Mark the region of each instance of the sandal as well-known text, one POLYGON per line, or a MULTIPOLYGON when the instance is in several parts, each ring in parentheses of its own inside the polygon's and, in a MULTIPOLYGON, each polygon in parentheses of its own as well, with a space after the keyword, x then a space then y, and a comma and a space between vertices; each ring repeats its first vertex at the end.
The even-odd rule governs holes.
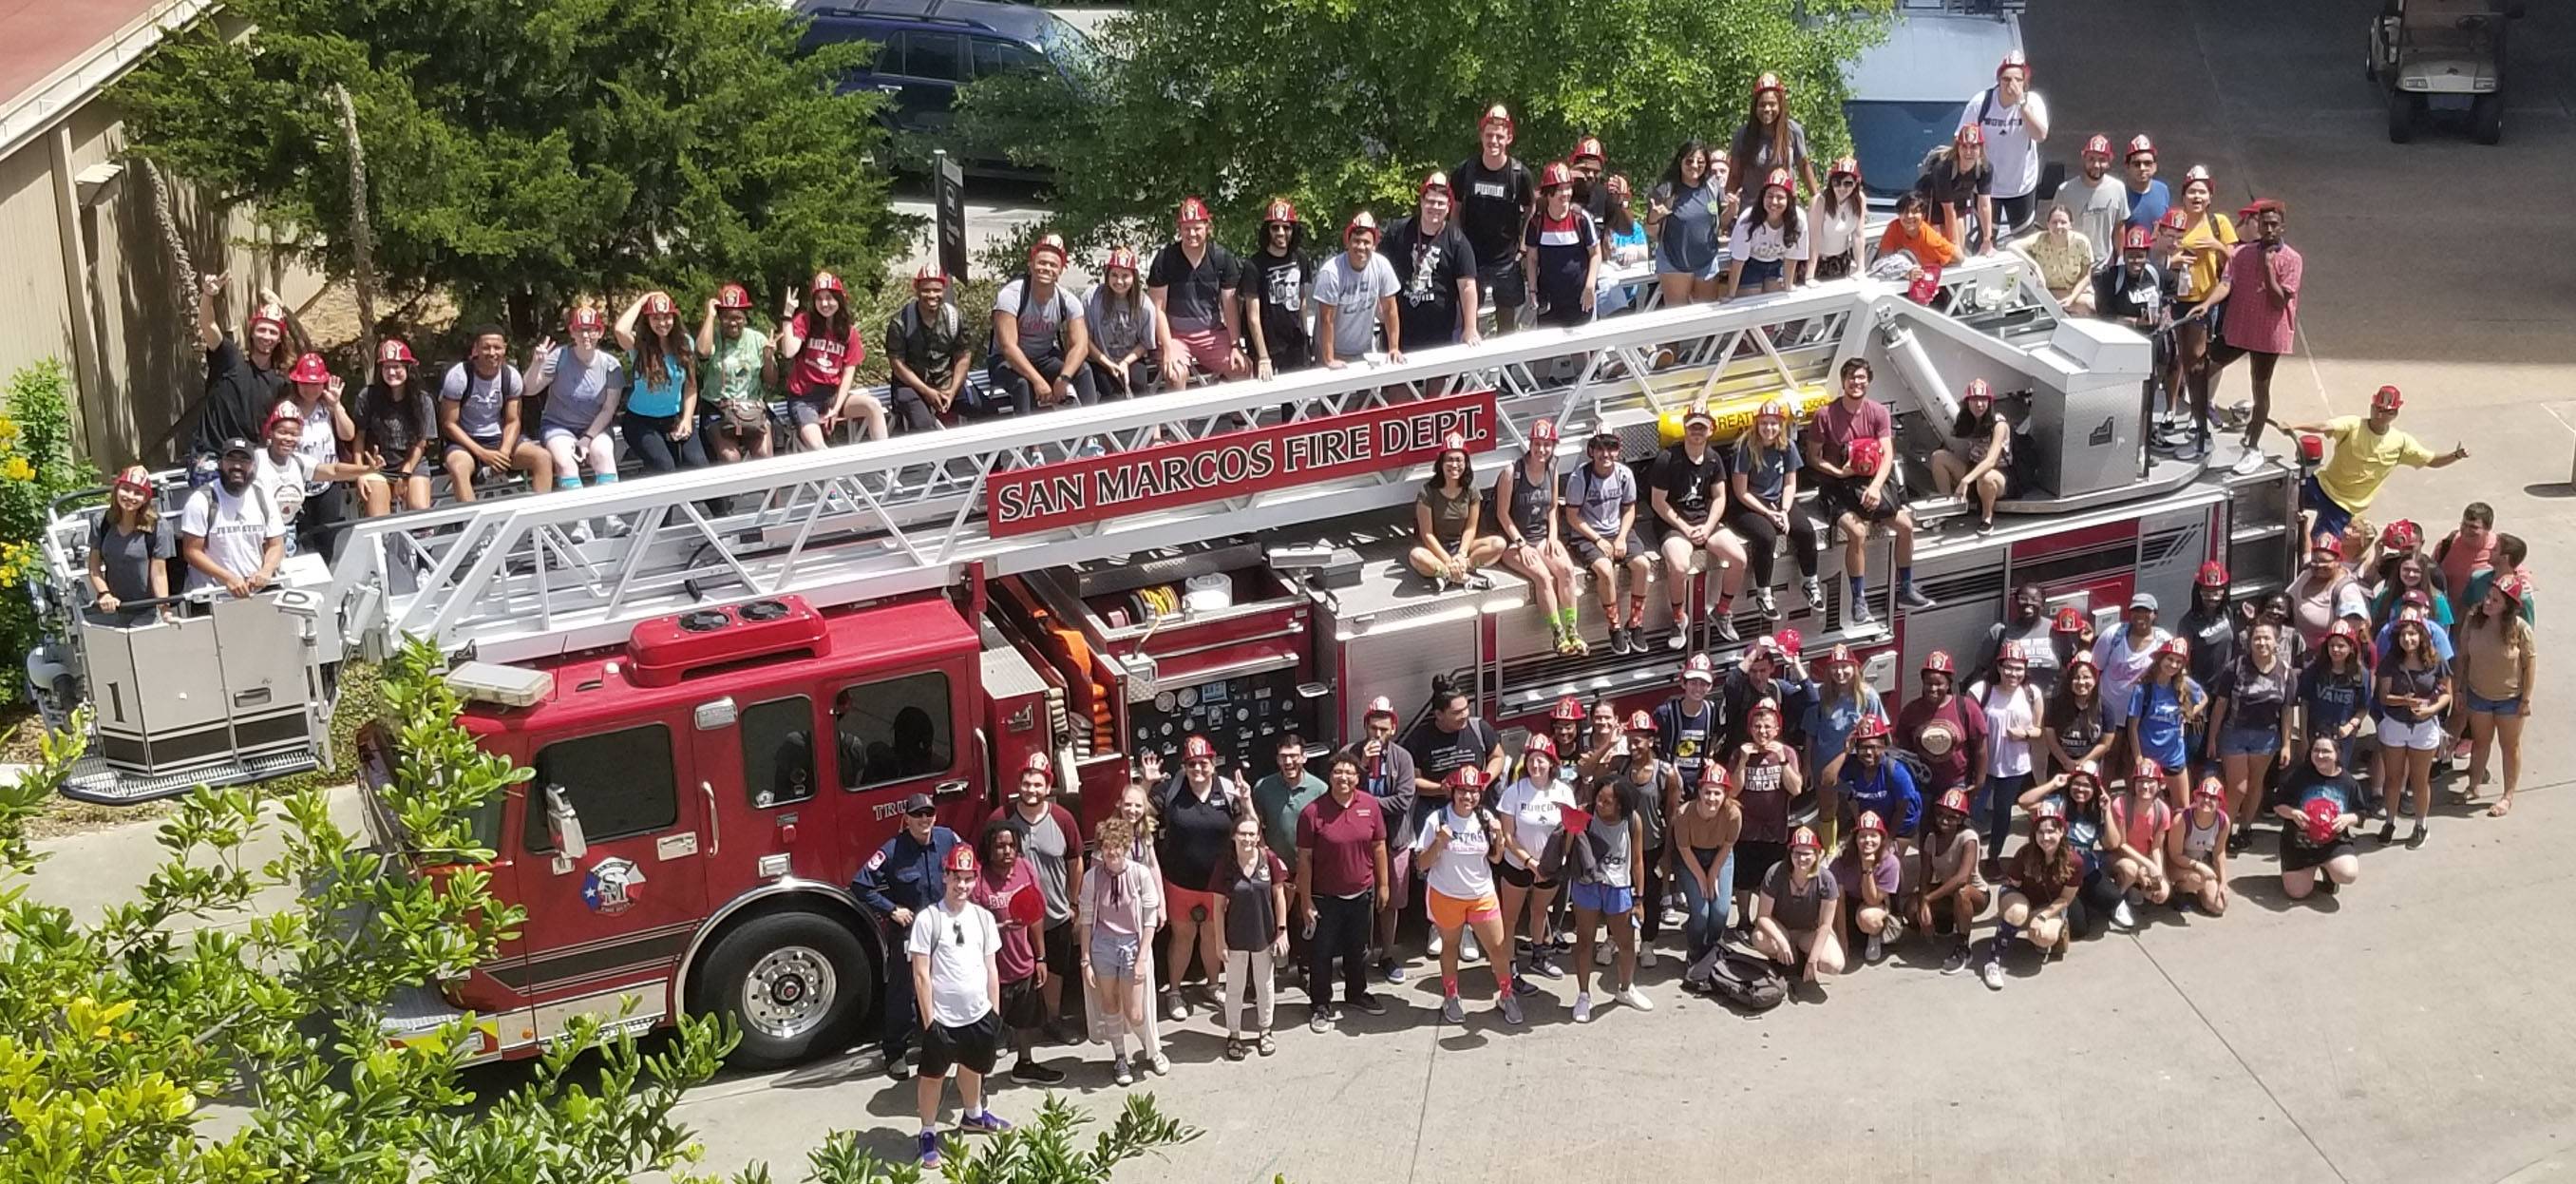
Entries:
POLYGON ((1580 642, 1570 635, 1560 631, 1557 636, 1555 651, 1559 656, 1576 656, 1580 651, 1580 642))
POLYGON ((2503 817, 2509 814, 2511 806, 2510 798, 2505 798, 2498 801, 2489 807, 2485 814, 2490 817, 2503 817))
POLYGON ((1239 1037, 1229 1037, 1225 1046, 1224 1055, 1228 1061, 1241 1061, 1248 1055, 1245 1043, 1239 1037))
POLYGON ((1256 1045, 1259 1054, 1265 1057, 1274 1055, 1277 1048, 1276 1042, 1271 1032, 1265 1030, 1258 1035, 1256 1045))

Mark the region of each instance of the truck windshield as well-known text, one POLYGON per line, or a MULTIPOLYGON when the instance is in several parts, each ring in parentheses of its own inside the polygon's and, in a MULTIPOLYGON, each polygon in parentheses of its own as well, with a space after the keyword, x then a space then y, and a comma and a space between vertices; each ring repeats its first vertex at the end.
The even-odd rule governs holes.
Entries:
POLYGON ((1961 104, 1953 101, 1875 101, 1855 100, 1844 103, 1845 117, 1869 197, 1888 201, 1913 188, 1924 155, 1952 138, 1960 120, 1961 104))

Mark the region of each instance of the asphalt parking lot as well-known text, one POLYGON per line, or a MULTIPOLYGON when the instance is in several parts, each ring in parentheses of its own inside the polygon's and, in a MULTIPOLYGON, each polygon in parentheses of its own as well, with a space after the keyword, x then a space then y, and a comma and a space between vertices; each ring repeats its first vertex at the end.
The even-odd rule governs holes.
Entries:
MULTIPOLYGON (((2365 849, 2363 881, 2331 902, 2293 904, 2278 894, 2268 857, 2238 861, 2239 909, 2089 941, 2044 971, 2026 963, 2001 994, 1940 973, 1923 945, 1833 984, 1828 997, 1749 1020, 1677 992, 1671 958, 1642 975, 1658 1011, 1607 1009, 1588 1027, 1569 1022, 1570 984, 1553 984, 1524 1030, 1503 1031, 1488 1012, 1455 1029, 1435 1022, 1436 988, 1417 973, 1390 1016, 1314 1037, 1284 1003, 1279 1056, 1229 1064, 1204 1010, 1173 1039, 1176 1073, 1151 1085, 1168 1111, 1204 1129, 1203 1138, 1131 1178, 1169 1181, 1607 1179, 1718 1171, 1766 1178, 2502 1181, 2576 1173, 2576 1041, 2563 1021, 2576 955, 2531 923, 2562 907, 2571 877, 2558 839, 2576 820, 2567 772, 2576 742, 2547 724, 2533 728, 2525 798, 2509 821, 2444 808, 2423 851, 2365 849)), ((2301 357, 2281 367, 2275 413, 2290 422, 2359 410, 2382 382, 2407 391, 2405 426, 2439 448, 2466 441, 2472 463, 2394 478, 2375 513, 2444 527, 2474 498, 2532 543, 2546 611, 2576 539, 2567 508, 2576 406, 2576 227, 2552 199, 2576 171, 2569 77, 2576 19, 2545 4, 2518 28, 2504 146, 2482 148, 2457 131, 2429 131, 2408 147, 2388 143, 2380 95, 2360 78, 2367 5, 2310 0, 2157 2, 2034 6, 2025 37, 2063 136, 2155 134, 2169 175, 2203 162, 2220 175, 2224 209, 2264 195, 2290 203, 2290 239, 2308 258, 2301 357)), ((722 1080, 687 1103, 716 1167, 758 1158, 791 1165, 830 1128, 857 1127, 889 1155, 905 1150, 912 1102, 863 1056, 779 1076, 722 1080)), ((2541 715, 2563 719, 2571 695, 2562 608, 2543 613, 2541 715)), ((1095 1051, 1069 1084, 1099 1111, 1118 1101, 1095 1051)), ((1004 1088, 996 1105, 1016 1118, 1035 1110, 1032 1092, 1004 1088)), ((2245 398, 2241 370, 2219 398, 2245 398)))

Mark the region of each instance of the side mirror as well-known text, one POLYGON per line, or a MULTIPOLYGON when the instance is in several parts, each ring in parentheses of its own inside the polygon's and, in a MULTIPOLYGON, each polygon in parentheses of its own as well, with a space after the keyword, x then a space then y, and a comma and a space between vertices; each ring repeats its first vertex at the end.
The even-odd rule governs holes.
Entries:
POLYGON ((580 859, 588 851, 582 825, 563 788, 554 785, 546 791, 547 829, 558 860, 580 859))

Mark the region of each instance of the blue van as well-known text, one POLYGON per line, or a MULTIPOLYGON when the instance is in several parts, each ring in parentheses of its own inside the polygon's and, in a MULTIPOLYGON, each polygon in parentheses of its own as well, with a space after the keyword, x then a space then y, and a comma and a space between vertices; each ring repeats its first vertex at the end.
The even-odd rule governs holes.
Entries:
MULTIPOLYGON (((1049 72, 1073 83, 1097 51, 1087 35, 1048 10, 994 0, 796 0, 794 11, 809 22, 799 45, 805 49, 860 40, 878 47, 872 63, 842 77, 839 91, 876 90, 889 98, 880 115, 899 141, 916 139, 931 147, 956 148, 949 131, 957 88, 977 78, 1022 71, 1049 72)), ((973 171, 1010 171, 1006 160, 965 161, 973 171)), ((912 155, 899 143, 897 156, 909 162, 912 155)))

